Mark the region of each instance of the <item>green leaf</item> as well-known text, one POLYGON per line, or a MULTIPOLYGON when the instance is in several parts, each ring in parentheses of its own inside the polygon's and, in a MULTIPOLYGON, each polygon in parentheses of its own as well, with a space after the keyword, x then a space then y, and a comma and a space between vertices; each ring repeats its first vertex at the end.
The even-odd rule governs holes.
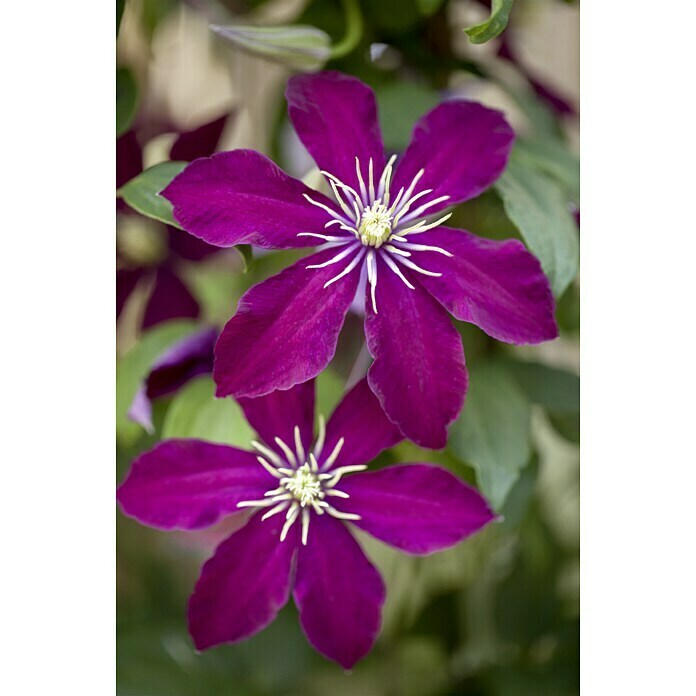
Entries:
POLYGON ((173 399, 166 414, 162 430, 162 438, 192 438, 244 448, 248 448, 250 442, 255 436, 253 429, 248 424, 240 406, 232 398, 215 399, 215 385, 211 377, 198 377, 185 386, 173 399))
POLYGON ((479 24, 463 29, 469 37, 471 42, 475 44, 482 44, 498 36, 506 27, 510 13, 513 4, 513 0, 492 0, 491 13, 487 20, 479 24))
POLYGON ((134 75, 130 69, 124 67, 117 69, 116 76, 116 136, 118 137, 128 130, 136 114, 138 103, 138 88, 134 75))
POLYGON ((532 402, 541 406, 546 410, 551 424, 560 435, 572 442, 579 443, 580 439, 580 379, 578 375, 569 371, 537 363, 509 360, 505 365, 532 402))
POLYGON ((556 296, 561 295, 576 275, 579 263, 579 247, 577 227, 567 207, 567 200, 560 186, 552 179, 539 171, 525 166, 511 158, 506 170, 494 186, 502 198, 507 215, 516 226, 532 253, 537 256, 556 296))
POLYGON ((455 207, 448 225, 457 228, 462 228, 470 231, 477 235, 499 240, 505 240, 517 235, 517 228, 508 217, 500 197, 493 187, 482 194, 455 207))
POLYGON ((512 360, 506 361, 505 366, 511 373, 531 401, 556 414, 570 414, 579 412, 580 404, 580 379, 578 375, 565 370, 538 363, 512 360))
POLYGON ((144 333, 140 342, 124 355, 117 364, 116 390, 116 425, 118 435, 128 441, 132 441, 142 433, 142 428, 128 419, 127 413, 139 388, 157 357, 173 343, 196 330, 198 324, 189 320, 177 320, 160 324, 144 333))
POLYGON ((529 463, 525 467, 509 494, 501 511, 503 518, 503 524, 505 528, 513 529, 519 526, 527 512, 533 497, 537 484, 539 473, 539 460, 537 454, 533 453, 529 463))
POLYGON ((386 150, 404 150, 410 141, 413 127, 416 120, 439 103, 438 93, 421 85, 410 82, 394 82, 376 91, 379 108, 379 114, 385 146, 386 150))
POLYGON ((513 156, 522 164, 536 168, 553 177, 563 188, 569 199, 575 203, 579 204, 580 188, 580 171, 579 158, 574 153, 570 152, 562 141, 548 137, 543 139, 519 139, 516 144, 513 156))
POLYGON ((507 496, 530 457, 531 404, 514 379, 501 364, 488 362, 471 368, 469 389, 463 411, 458 420, 451 427, 449 442, 450 449, 456 456, 472 465, 477 470, 477 481, 482 492, 497 511, 501 508, 507 496))
POLYGON ((210 25, 211 30, 234 45, 248 52, 282 64, 294 70, 303 71, 317 71, 330 59, 331 39, 327 33, 316 27, 307 25, 296 25, 268 27, 235 25, 231 26, 210 25))
POLYGON ((122 198, 128 205, 141 214, 164 223, 180 228, 173 218, 171 203, 159 194, 171 181, 174 177, 184 169, 188 163, 168 161, 150 167, 124 185, 121 190, 122 198))

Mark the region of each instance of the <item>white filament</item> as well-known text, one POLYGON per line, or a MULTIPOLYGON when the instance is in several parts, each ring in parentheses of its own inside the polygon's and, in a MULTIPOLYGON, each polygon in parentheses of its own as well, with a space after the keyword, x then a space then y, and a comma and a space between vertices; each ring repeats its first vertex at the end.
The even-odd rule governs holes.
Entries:
POLYGON ((324 284, 324 288, 326 288, 330 285, 346 275, 352 271, 358 264, 367 251, 363 247, 356 255, 354 259, 350 263, 343 271, 336 276, 331 279, 324 284))

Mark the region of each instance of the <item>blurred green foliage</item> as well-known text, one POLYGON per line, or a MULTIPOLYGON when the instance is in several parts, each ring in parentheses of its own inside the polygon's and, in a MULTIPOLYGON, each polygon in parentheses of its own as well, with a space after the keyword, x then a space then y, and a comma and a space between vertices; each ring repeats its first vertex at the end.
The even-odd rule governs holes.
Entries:
POLYGON ((116 134, 118 136, 126 132, 130 126, 135 116, 139 98, 138 89, 135 77, 130 69, 124 67, 117 69, 116 76, 116 134))
POLYGON ((209 376, 200 376, 184 386, 173 398, 167 410, 161 433, 162 439, 177 438, 192 438, 244 448, 248 448, 250 442, 255 436, 254 432, 247 423, 240 406, 232 399, 215 399, 215 385, 209 376))
MULTIPOLYGON (((327 66, 354 74, 375 87, 387 149, 403 150, 417 118, 450 94, 454 75, 466 85, 488 83, 510 96, 528 126, 518 137, 512 164, 501 184, 456 208, 450 224, 489 238, 521 238, 538 255, 556 290, 561 337, 551 346, 518 349, 498 343, 472 325, 456 322, 464 343, 471 380, 465 409, 452 427, 448 449, 435 453, 405 442, 378 457, 375 468, 402 461, 428 461, 447 467, 488 494, 501 519, 459 547, 424 558, 409 557, 360 534, 361 542, 389 586, 382 631, 374 651, 349 674, 315 653, 302 635, 294 607, 288 605, 271 626, 247 642, 196 654, 186 631, 186 603, 202 563, 232 528, 227 520, 211 530, 186 534, 156 532, 118 514, 118 562, 117 663, 118 693, 127 696, 409 696, 567 696, 578 693, 579 605, 577 508, 558 502, 577 497, 579 422, 579 380, 577 374, 560 366, 576 364, 579 313, 577 229, 569 210, 579 204, 578 161, 564 137, 564 123, 535 94, 522 75, 515 79, 496 71, 495 61, 455 47, 453 39, 465 27, 453 24, 452 0, 361 0, 362 34, 356 48, 327 66)), ((165 322, 147 330, 136 329, 119 352, 117 379, 117 479, 122 480, 134 458, 164 437, 197 437, 244 447, 253 434, 232 400, 215 400, 211 377, 199 376, 175 395, 154 402, 154 434, 127 419, 127 410, 153 362, 170 344, 208 323, 220 327, 233 313, 243 292, 304 255, 307 251, 262 252, 239 248, 242 259, 233 252, 183 264, 182 273, 201 307, 200 319, 165 322)), ((158 28, 184 5, 207 21, 247 24, 267 0, 190 1, 126 0, 126 13, 139 20, 148 42, 157 38, 158 28)), ((361 318, 349 313, 332 365, 317 379, 317 410, 328 417, 348 382, 367 370, 361 318)), ((122 188, 123 199, 156 227, 171 221, 171 210, 158 194, 180 165, 169 162, 148 170, 122 188)), ((117 133, 154 117, 139 111, 148 84, 136 85, 134 71, 123 65, 117 87, 117 133)), ((337 0, 307 2, 294 22, 318 27, 338 43, 345 34, 344 4, 337 0)), ((294 166, 279 144, 289 131, 281 96, 270 140, 274 156, 287 170, 294 166)), ((511 22, 531 2, 517 0, 511 22)))
POLYGON ((180 339, 195 332, 196 328, 195 322, 188 320, 177 320, 164 323, 150 329, 133 348, 128 351, 118 362, 116 386, 116 428, 119 441, 132 442, 138 439, 140 427, 128 419, 127 413, 142 383, 156 359, 168 347, 180 339))

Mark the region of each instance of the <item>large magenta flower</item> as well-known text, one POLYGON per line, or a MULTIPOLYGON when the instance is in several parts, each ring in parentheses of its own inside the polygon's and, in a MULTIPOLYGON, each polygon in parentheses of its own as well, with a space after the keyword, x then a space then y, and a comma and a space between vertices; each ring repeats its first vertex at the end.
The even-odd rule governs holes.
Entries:
POLYGON ((198 650, 245 639, 268 625, 293 593, 303 629, 312 645, 320 652, 348 669, 371 649, 378 632, 385 593, 383 582, 346 525, 346 521, 390 545, 412 554, 426 554, 452 546, 490 522, 495 517, 479 493, 444 469, 423 463, 403 464, 368 473, 365 464, 403 438, 386 416, 364 379, 345 396, 326 425, 320 416, 318 436, 314 439, 314 380, 256 399, 240 399, 241 406, 263 442, 252 442, 255 452, 194 440, 168 440, 137 459, 117 495, 124 513, 148 525, 164 529, 197 529, 211 525, 225 516, 251 507, 255 511, 244 527, 225 540, 205 564, 189 604, 189 629, 198 650))
POLYGON ((367 378, 387 414, 405 436, 426 447, 444 447, 447 425, 459 415, 468 382, 461 339, 446 313, 475 324, 496 339, 517 344, 541 342, 557 336, 552 294, 538 262, 518 240, 501 242, 478 238, 465 231, 444 227, 446 207, 470 199, 489 187, 504 169, 514 135, 501 113, 461 99, 441 104, 417 122, 411 143, 395 169, 396 156, 385 159, 373 92, 359 80, 336 72, 291 77, 286 91, 290 117, 302 141, 326 176, 335 200, 310 189, 257 152, 239 149, 192 162, 162 193, 173 204, 175 218, 188 231, 211 244, 226 246, 246 243, 277 249, 322 244, 316 253, 246 292, 217 343, 214 373, 218 396, 252 397, 290 388, 317 375, 332 359, 345 315, 365 279, 366 342, 374 361, 367 378))

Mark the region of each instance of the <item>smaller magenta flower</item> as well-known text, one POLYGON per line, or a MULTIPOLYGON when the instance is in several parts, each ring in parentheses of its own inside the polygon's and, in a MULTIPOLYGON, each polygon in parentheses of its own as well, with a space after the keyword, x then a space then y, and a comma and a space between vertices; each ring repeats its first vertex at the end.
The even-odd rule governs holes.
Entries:
POLYGON ((427 554, 453 546, 495 518, 481 494, 449 472, 434 465, 419 463, 397 465, 368 473, 366 463, 402 439, 400 431, 386 417, 365 379, 346 395, 326 424, 320 415, 316 440, 313 435, 315 389, 313 379, 286 391, 278 391, 261 398, 238 400, 262 441, 251 442, 255 452, 196 440, 168 440, 138 458, 117 494, 123 512, 145 524, 162 529, 199 529, 216 523, 224 516, 252 509, 247 524, 227 538, 204 565, 188 607, 188 624, 197 650, 246 639, 270 624, 292 593, 303 629, 314 649, 348 669, 371 650, 379 630, 385 594, 384 582, 347 527, 353 525, 390 545, 411 554, 427 554))

